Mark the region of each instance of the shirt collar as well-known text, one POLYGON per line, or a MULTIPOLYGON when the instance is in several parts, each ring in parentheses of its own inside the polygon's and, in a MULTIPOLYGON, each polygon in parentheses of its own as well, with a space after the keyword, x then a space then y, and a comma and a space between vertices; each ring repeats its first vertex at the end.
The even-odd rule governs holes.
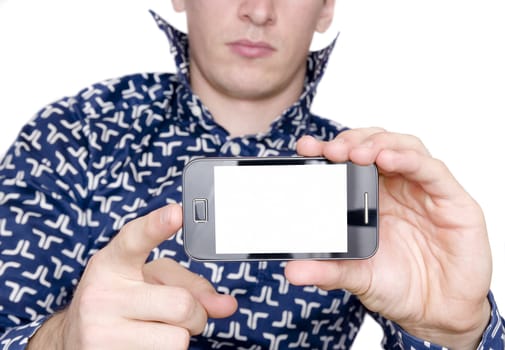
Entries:
MULTIPOLYGON (((280 132, 289 134, 297 138, 305 134, 310 118, 310 108, 318 85, 325 72, 331 52, 333 51, 338 35, 327 47, 320 50, 308 52, 307 61, 307 68, 303 92, 297 102, 285 110, 272 124, 269 132, 257 136, 262 138, 271 134, 280 132)), ((160 29, 164 32, 168 39, 171 47, 171 52, 174 57, 177 71, 176 74, 179 81, 191 92, 189 77, 189 44, 187 34, 180 31, 173 26, 152 10, 151 13, 160 29)), ((213 121, 211 122, 212 117, 205 106, 199 100, 197 104, 201 104, 203 113, 197 116, 205 127, 207 129, 212 128, 213 121)), ((199 99, 191 93, 193 102, 199 99)))

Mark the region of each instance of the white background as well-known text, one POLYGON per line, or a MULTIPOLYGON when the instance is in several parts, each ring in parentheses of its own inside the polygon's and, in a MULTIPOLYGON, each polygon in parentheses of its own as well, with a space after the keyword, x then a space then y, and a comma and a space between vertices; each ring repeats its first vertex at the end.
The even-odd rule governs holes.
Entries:
MULTIPOLYGON (((352 127, 381 126, 393 131, 415 134, 421 138, 433 155, 445 161, 459 180, 484 208, 494 256, 494 273, 492 288, 501 307, 505 313, 505 228, 503 224, 505 189, 503 167, 505 148, 505 136, 502 129, 505 112, 505 6, 504 0, 337 0, 336 17, 329 36, 333 36, 339 30, 341 34, 314 106, 314 111, 352 127)), ((20 128, 40 107, 65 95, 74 94, 86 85, 108 78, 135 72, 152 71, 173 71, 173 65, 166 39, 151 19, 146 9, 151 8, 184 29, 183 17, 172 14, 169 0, 0 0, 0 151, 4 152, 20 128)), ((355 348, 360 349, 378 349, 378 329, 367 322, 355 348)), ((324 36, 318 44, 328 43, 330 39, 324 36)))

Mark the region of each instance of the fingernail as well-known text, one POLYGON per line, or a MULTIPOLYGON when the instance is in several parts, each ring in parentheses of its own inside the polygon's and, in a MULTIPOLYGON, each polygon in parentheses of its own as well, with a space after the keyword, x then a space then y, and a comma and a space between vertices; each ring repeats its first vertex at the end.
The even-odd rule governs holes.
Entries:
POLYGON ((172 218, 173 211, 171 206, 170 205, 163 207, 160 217, 161 223, 165 224, 170 222, 172 218))

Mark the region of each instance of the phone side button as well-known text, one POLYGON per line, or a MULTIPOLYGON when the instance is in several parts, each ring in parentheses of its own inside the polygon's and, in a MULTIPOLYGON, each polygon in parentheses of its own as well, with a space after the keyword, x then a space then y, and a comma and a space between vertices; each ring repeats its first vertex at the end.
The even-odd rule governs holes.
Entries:
POLYGON ((208 221, 208 206, 207 199, 193 199, 193 218, 194 222, 199 223, 203 223, 208 221))
POLYGON ((364 195, 364 221, 365 225, 368 225, 369 223, 369 207, 368 192, 365 192, 364 195))

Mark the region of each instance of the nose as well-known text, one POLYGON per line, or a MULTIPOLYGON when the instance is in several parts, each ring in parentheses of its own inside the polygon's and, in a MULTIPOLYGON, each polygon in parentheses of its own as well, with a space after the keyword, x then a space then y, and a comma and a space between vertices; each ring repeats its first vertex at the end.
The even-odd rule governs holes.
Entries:
POLYGON ((259 26, 271 24, 275 23, 276 19, 276 13, 274 3, 275 0, 242 0, 239 9, 239 16, 242 20, 247 21, 259 26))

